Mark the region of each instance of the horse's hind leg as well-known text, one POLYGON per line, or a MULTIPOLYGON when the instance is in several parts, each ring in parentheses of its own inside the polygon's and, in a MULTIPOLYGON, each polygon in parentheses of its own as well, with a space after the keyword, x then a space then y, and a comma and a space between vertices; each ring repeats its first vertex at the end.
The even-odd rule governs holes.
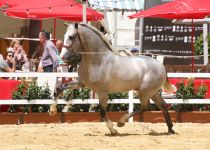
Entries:
POLYGON ((100 108, 100 114, 103 120, 105 120, 108 128, 110 131, 112 135, 116 135, 117 134, 117 130, 113 128, 114 125, 111 121, 107 116, 106 109, 107 111, 107 106, 108 94, 104 93, 98 93, 100 108))
POLYGON ((172 128, 173 126, 173 124, 169 115, 168 111, 166 107, 166 103, 165 102, 158 92, 153 96, 152 95, 152 99, 154 102, 159 108, 160 109, 161 109, 164 115, 168 128, 168 132, 169 134, 173 134, 175 133, 172 128))
POLYGON ((125 122, 127 122, 129 118, 137 114, 141 115, 139 117, 139 121, 142 122, 143 122, 143 112, 147 110, 149 107, 150 102, 149 99, 142 98, 140 99, 141 105, 141 106, 140 110, 138 110, 134 112, 129 113, 122 116, 119 120, 117 124, 118 127, 121 127, 125 125, 125 122))
POLYGON ((50 107, 50 115, 54 115, 57 114, 57 107, 56 109, 58 99, 60 95, 65 89, 70 89, 68 88, 75 89, 79 87, 79 83, 76 79, 75 81, 72 81, 68 83, 60 85, 61 86, 56 86, 54 93, 54 100, 50 107))

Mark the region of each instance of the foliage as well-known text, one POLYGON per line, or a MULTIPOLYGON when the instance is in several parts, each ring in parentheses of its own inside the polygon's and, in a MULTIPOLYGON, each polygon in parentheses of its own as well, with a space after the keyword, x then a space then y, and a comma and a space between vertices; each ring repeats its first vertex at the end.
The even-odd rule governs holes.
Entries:
POLYGON ((25 99, 30 100, 36 99, 40 99, 40 97, 41 87, 38 86, 36 82, 31 82, 33 83, 30 83, 25 93, 25 99))
POLYGON ((127 99, 128 97, 128 93, 109 93, 108 95, 108 99, 112 100, 113 99, 127 99))
MULTIPOLYGON (((196 89, 194 86, 194 80, 192 79, 188 79, 186 84, 185 85, 185 80, 183 80, 176 85, 177 89, 176 94, 176 98, 183 99, 183 100, 192 99, 196 99, 196 98, 200 99, 204 98, 205 95, 207 91, 207 87, 206 85, 202 85, 200 86, 196 89)), ((173 110, 180 112, 189 111, 205 110, 208 110, 209 106, 207 105, 195 104, 191 105, 193 104, 174 104, 168 109, 173 110)))
POLYGON ((26 84, 23 80, 17 87, 17 90, 12 93, 12 99, 24 99, 24 94, 26 90, 26 84))
POLYGON ((177 86, 176 97, 177 98, 186 100, 185 99, 205 98, 204 97, 207 91, 207 87, 206 85, 202 85, 197 88, 199 89, 195 89, 194 84, 194 79, 189 79, 187 82, 186 86, 183 79, 181 82, 177 83, 176 88, 177 86))
MULTIPOLYGON (((85 99, 89 99, 90 97, 90 89, 86 88, 83 88, 79 89, 72 89, 74 90, 69 89, 65 91, 64 90, 64 94, 63 98, 67 101, 71 100, 72 99, 80 99, 84 100, 85 99)), ((72 106, 74 107, 70 107, 69 110, 69 111, 74 112, 88 112, 90 107, 90 104, 85 104, 79 105, 81 104, 76 104, 74 105, 72 106)))
MULTIPOLYGON (((51 97, 51 93, 52 93, 49 88, 49 85, 47 84, 43 84, 45 85, 41 87, 37 85, 38 84, 34 81, 30 83, 28 83, 24 81, 22 81, 20 85, 19 84, 17 88, 12 94, 12 99, 25 99, 29 100, 40 99, 50 99, 51 97)), ((11 112, 15 112, 19 110, 22 110, 22 112, 46 112, 49 110, 49 106, 47 105, 31 105, 33 106, 27 105, 19 106, 19 107, 16 105, 12 105, 9 109, 8 111, 11 112)))
MULTIPOLYGON (((107 111, 111 111, 109 112, 114 111, 127 111, 128 109, 128 104, 109 104, 107 108, 107 111)), ((128 93, 109 93, 108 96, 109 101, 110 100, 117 99, 127 99, 128 97, 128 93)))
POLYGON ((75 89, 71 90, 73 89, 69 89, 65 91, 64 90, 64 94, 63 98, 66 100, 75 99, 80 99, 84 100, 85 99, 89 99, 90 97, 90 89, 86 88, 83 88, 79 89, 75 89))
MULTIPOLYGON (((90 96, 90 90, 86 88, 82 88, 84 89, 74 90, 66 90, 63 97, 65 100, 76 99, 88 99, 90 96)), ((76 105, 72 105, 74 106, 70 108, 69 111, 76 112, 85 112, 92 111, 99 112, 100 107, 99 105, 81 104, 83 105, 78 104, 76 105)), ((107 110, 108 111, 126 111, 128 108, 128 104, 109 104, 107 110)), ((128 98, 128 93, 109 93, 108 95, 108 99, 112 100, 113 99, 124 99, 128 98)))
POLYGON ((74 52, 70 52, 66 53, 66 54, 64 58, 66 63, 69 63, 67 64, 71 65, 71 66, 70 73, 74 67, 75 68, 80 62, 81 62, 82 58, 81 54, 74 52))
MULTIPOLYGON (((195 55, 203 55, 203 35, 201 34, 199 38, 196 40, 194 45, 195 55)), ((208 35, 208 43, 210 46, 210 35, 208 35)), ((208 52, 210 55, 210 47, 208 47, 208 52)))
MULTIPOLYGON (((38 86, 35 82, 28 83, 24 81, 23 81, 18 85, 17 90, 13 92, 12 97, 14 99, 25 99, 29 100, 36 99, 51 99, 51 93, 52 93, 49 88, 48 84, 46 84, 42 87, 38 86)), ((177 86, 176 96, 175 98, 183 99, 183 100, 196 98, 200 99, 204 98, 205 95, 207 91, 207 87, 206 85, 202 85, 197 88, 195 88, 193 79, 183 79, 181 82, 177 83, 176 88, 177 86)), ((82 99, 82 100, 91 98, 90 97, 90 90, 86 88, 81 88, 83 89, 65 90, 62 98, 63 98, 67 101, 71 100, 72 99, 82 99)), ((169 110, 178 111, 191 111, 204 110, 208 110, 210 109, 210 105, 193 104, 175 104, 173 105, 167 105, 167 106, 169 110)), ((15 112, 19 109, 23 112, 48 112, 49 110, 49 105, 31 105, 33 106, 27 105, 20 106, 16 105, 12 105, 10 108, 9 112, 15 112)), ((100 106, 99 105, 81 104, 76 104, 69 108, 69 111, 74 112, 85 112, 92 111, 99 112, 100 108, 100 106)), ((127 111, 128 109, 128 104, 108 104, 107 112, 108 111, 127 111)), ((111 100, 116 99, 127 99, 128 97, 128 93, 109 93, 107 98, 111 100)), ((150 104, 148 109, 154 111, 159 110, 157 106, 153 104, 150 104)), ((58 108, 58 112, 61 112, 65 105, 58 105, 57 108, 58 108)), ((140 105, 135 103, 134 107, 134 111, 140 109, 140 105)))

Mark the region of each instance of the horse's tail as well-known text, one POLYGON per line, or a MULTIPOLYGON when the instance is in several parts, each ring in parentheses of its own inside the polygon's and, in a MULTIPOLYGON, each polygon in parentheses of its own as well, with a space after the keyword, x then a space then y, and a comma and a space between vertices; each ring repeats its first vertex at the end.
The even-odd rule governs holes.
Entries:
POLYGON ((177 88, 176 90, 176 87, 171 84, 170 83, 168 79, 168 77, 166 77, 166 81, 163 86, 163 89, 168 93, 172 93, 176 92, 177 88))

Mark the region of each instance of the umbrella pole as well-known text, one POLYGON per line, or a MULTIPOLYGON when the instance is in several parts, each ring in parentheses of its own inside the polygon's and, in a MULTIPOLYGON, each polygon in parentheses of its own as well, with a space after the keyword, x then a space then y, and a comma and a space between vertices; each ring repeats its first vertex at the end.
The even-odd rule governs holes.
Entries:
POLYGON ((191 44, 192 52, 192 59, 191 57, 192 65, 192 72, 194 72, 194 40, 195 32, 195 28, 194 23, 192 18, 192 32, 191 36, 192 42, 191 40, 192 46, 191 44))
POLYGON ((85 23, 86 25, 87 21, 87 14, 86 10, 87 12, 87 7, 86 0, 82 0, 83 8, 83 23, 85 23))
POLYGON ((53 40, 54 44, 56 43, 56 18, 54 18, 54 32, 53 30, 54 34, 53 40))
POLYGON ((40 20, 40 33, 42 30, 42 20, 40 20))

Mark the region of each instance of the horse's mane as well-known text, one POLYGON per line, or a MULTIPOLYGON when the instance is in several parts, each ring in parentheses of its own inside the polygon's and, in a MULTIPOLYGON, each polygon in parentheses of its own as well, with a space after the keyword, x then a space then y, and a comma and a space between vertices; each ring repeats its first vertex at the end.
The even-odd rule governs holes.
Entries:
POLYGON ((90 25, 82 23, 80 23, 81 26, 89 28, 91 30, 99 36, 105 43, 109 49, 111 51, 118 55, 123 56, 133 56, 132 53, 129 53, 125 50, 118 51, 114 49, 103 33, 98 30, 94 27, 90 25))
POLYGON ((109 49, 111 51, 117 53, 117 50, 116 50, 112 47, 110 43, 104 35, 103 33, 98 30, 94 27, 87 24, 81 23, 80 24, 80 25, 88 28, 98 35, 105 43, 109 49))

